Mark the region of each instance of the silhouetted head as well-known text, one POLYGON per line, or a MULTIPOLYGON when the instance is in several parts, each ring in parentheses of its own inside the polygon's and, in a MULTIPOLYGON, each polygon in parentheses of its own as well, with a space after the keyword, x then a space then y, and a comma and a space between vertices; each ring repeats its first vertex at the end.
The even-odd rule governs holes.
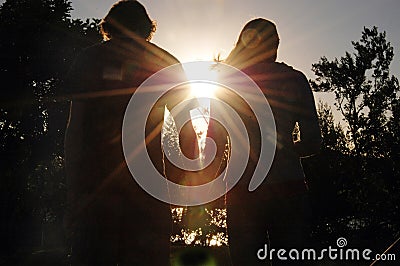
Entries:
POLYGON ((268 61, 272 62, 276 60, 279 43, 279 38, 275 24, 268 20, 262 18, 258 18, 250 21, 245 25, 240 34, 237 42, 234 48, 231 52, 226 61, 227 63, 240 68, 263 61, 268 61))
POLYGON ((114 4, 106 16, 102 21, 100 25, 102 35, 105 40, 108 40, 114 38, 141 38, 146 40, 150 40, 152 36, 156 29, 155 22, 151 20, 146 11, 145 7, 137 1, 133 0, 122 0, 114 4))

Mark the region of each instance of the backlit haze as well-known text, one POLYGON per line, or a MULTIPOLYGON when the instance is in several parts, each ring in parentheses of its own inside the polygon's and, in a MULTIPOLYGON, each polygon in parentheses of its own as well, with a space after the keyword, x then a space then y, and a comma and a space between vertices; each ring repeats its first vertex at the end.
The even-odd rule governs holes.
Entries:
MULTIPOLYGON (((142 0, 141 3, 146 7, 151 18, 157 21, 158 27, 155 35, 152 41, 170 52, 183 62, 195 60, 207 60, 212 59, 220 53, 224 59, 232 48, 243 25, 249 20, 256 17, 263 17, 276 22, 281 41, 278 57, 278 61, 283 61, 304 72, 308 78, 312 78, 311 64, 317 62, 321 56, 326 56, 330 59, 344 55, 344 51, 352 51, 351 41, 359 39, 364 26, 377 26, 379 30, 387 32, 387 38, 395 48, 395 55, 391 68, 393 74, 400 78, 400 20, 398 16, 400 9, 400 0, 346 0, 328 1, 306 0, 302 1, 280 0, 267 1, 262 0, 142 0)), ((103 18, 115 0, 72 0, 74 10, 71 15, 78 18, 103 18)))
MULTIPOLYGON (((391 72, 400 79, 400 20, 398 16, 400 9, 400 0, 344 0, 328 1, 306 0, 302 1, 280 0, 265 1, 264 0, 142 0, 141 2, 146 8, 151 18, 157 21, 157 30, 152 40, 156 44, 167 50, 183 62, 198 60, 212 60, 220 55, 221 60, 226 58, 236 41, 239 33, 245 23, 253 18, 262 17, 275 21, 281 40, 278 55, 278 61, 282 61, 301 71, 309 78, 314 78, 311 65, 319 60, 321 56, 326 56, 329 60, 343 56, 346 51, 353 52, 351 42, 359 39, 364 26, 368 27, 377 26, 379 31, 386 31, 388 40, 393 45, 395 55, 391 67, 391 72)), ((71 15, 76 18, 103 18, 115 0, 72 0, 74 10, 71 15)), ((316 102, 321 99, 333 105, 333 95, 325 93, 315 93, 316 102)), ((340 117, 333 107, 335 117, 340 117)))

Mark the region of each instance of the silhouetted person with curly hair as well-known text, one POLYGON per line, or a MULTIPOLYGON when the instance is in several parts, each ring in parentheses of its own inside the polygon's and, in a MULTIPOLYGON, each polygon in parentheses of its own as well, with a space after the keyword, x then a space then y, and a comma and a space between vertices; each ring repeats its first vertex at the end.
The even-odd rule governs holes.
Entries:
MULTIPOLYGON (((154 198, 145 192, 133 179, 126 164, 121 143, 122 125, 125 110, 130 99, 136 88, 147 78, 163 68, 179 63, 177 59, 164 50, 149 41, 155 31, 155 24, 149 17, 143 5, 136 1, 128 0, 116 2, 102 21, 100 26, 105 41, 84 50, 78 57, 68 77, 65 88, 73 97, 65 142, 66 164, 68 191, 68 210, 65 221, 72 248, 72 265, 168 265, 171 227, 171 217, 170 206, 154 198)), ((186 98, 187 90, 179 90, 165 95, 154 105, 146 124, 146 147, 151 159, 159 172, 163 173, 161 142, 161 131, 165 106, 171 109, 186 98)), ((196 137, 193 128, 189 125, 181 145, 196 146, 196 137)))

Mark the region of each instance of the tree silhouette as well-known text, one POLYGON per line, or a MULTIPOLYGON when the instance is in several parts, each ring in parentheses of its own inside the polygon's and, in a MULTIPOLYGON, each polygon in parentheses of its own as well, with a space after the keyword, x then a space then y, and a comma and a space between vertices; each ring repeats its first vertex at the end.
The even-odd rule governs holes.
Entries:
POLYGON ((321 131, 322 141, 322 148, 340 152, 345 154, 347 151, 346 143, 347 141, 344 131, 340 123, 335 124, 335 120, 330 106, 326 103, 319 101, 317 111, 319 119, 319 123, 321 131))
POLYGON ((399 84, 396 77, 390 76, 389 67, 394 55, 393 48, 390 43, 386 41, 386 32, 378 32, 378 28, 374 27, 372 29, 364 28, 360 41, 352 42, 355 51, 352 55, 347 51, 344 57, 330 61, 326 57, 322 57, 320 62, 312 65, 312 69, 317 77, 315 81, 310 81, 314 91, 333 92, 336 99, 335 105, 341 113, 348 124, 352 147, 351 151, 355 154, 360 155, 366 155, 374 157, 382 157, 388 154, 390 144, 387 141, 386 134, 390 117, 387 112, 390 111, 399 91, 399 84))
MULTIPOLYGON (((32 247, 61 242, 55 236, 62 237, 62 219, 65 201, 65 183, 63 164, 63 141, 68 109, 67 92, 59 86, 77 54, 83 48, 101 40, 97 26, 98 20, 88 19, 84 21, 70 18, 71 2, 67 0, 7 0, 0 7, 0 77, 2 81, 0 103, 0 236, 1 241, 0 262, 6 261, 10 264, 25 264, 24 257, 18 256, 19 252, 31 251, 32 247)), ((312 201, 316 211, 315 232, 320 243, 332 243, 339 235, 354 236, 352 243, 357 243, 354 239, 366 243, 374 242, 377 246, 386 247, 391 243, 386 240, 397 236, 400 229, 400 105, 398 80, 389 71, 394 52, 385 35, 375 28, 364 28, 360 41, 352 42, 355 52, 330 62, 325 56, 312 67, 317 79, 311 83, 315 91, 325 91, 334 93, 336 100, 335 105, 345 118, 345 125, 335 124, 329 105, 320 103, 318 110, 323 138, 323 149, 318 156, 307 158, 303 163, 310 186, 312 201)), ((63 264, 58 260, 49 265, 63 264)))
POLYGON ((364 28, 360 41, 352 42, 355 51, 352 55, 347 51, 344 57, 330 61, 324 56, 320 61, 311 66, 317 79, 309 81, 316 92, 332 92, 335 96, 335 106, 343 116, 347 127, 343 128, 335 124, 329 106, 320 103, 318 110, 323 139, 323 149, 320 155, 305 162, 305 166, 311 185, 311 190, 318 215, 317 226, 321 239, 346 234, 352 237, 352 243, 368 246, 368 242, 374 242, 376 248, 386 248, 398 237, 400 216, 399 209, 399 125, 399 83, 397 78, 390 75, 390 64, 394 56, 393 47, 386 40, 386 34, 375 27, 370 29, 364 28), (334 211, 326 211, 327 205, 336 207, 334 211), (324 196, 320 190, 328 192, 324 196))
POLYGON ((17 248, 37 246, 51 242, 51 234, 46 234, 46 227, 55 223, 61 224, 64 203, 65 191, 63 165, 63 139, 68 111, 68 101, 56 101, 64 96, 59 85, 68 71, 76 55, 82 48, 100 40, 97 25, 98 20, 86 20, 70 19, 71 2, 66 0, 8 0, 1 5, 0 10, 0 77, 2 81, 0 103, 0 168, 1 175, 0 184, 0 211, 1 215, 0 234, 2 246, 0 255, 8 256, 15 253, 17 248))

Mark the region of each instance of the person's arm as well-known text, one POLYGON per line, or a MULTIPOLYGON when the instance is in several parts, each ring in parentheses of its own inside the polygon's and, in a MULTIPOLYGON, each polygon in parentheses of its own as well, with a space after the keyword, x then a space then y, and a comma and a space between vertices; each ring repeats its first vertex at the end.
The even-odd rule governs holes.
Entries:
MULTIPOLYGON (((176 124, 177 129, 180 129, 179 136, 179 141, 181 150, 185 156, 191 159, 194 159, 198 157, 198 151, 197 136, 191 123, 190 110, 198 107, 195 99, 189 100, 188 99, 190 96, 190 85, 184 85, 172 89, 163 95, 161 99, 157 102, 153 108, 158 114, 156 116, 162 125, 164 113, 164 108, 167 107, 173 117, 176 124)), ((158 129, 161 130, 161 125, 158 129)))
POLYGON ((313 95, 309 84, 306 78, 303 74, 299 74, 299 76, 296 87, 297 91, 297 101, 295 113, 296 113, 296 121, 298 122, 300 131, 300 139, 294 143, 294 148, 297 153, 300 157, 304 157, 311 156, 319 152, 321 143, 321 134, 313 95))
MULTIPOLYGON (((190 96, 190 85, 184 85, 170 88, 170 86, 175 85, 176 81, 186 81, 186 79, 184 71, 178 60, 167 52, 151 44, 148 49, 146 58, 155 60, 150 60, 156 65, 152 67, 160 69, 178 64, 178 66, 174 66, 173 75, 169 71, 167 76, 158 76, 159 81, 162 81, 162 89, 166 91, 166 92, 153 106, 147 121, 146 131, 148 132, 152 131, 154 135, 160 135, 164 119, 164 110, 166 106, 173 117, 178 129, 181 128, 179 136, 179 141, 181 149, 185 156, 191 159, 194 159, 198 157, 198 153, 197 136, 190 121, 190 110, 196 107, 193 101, 188 102, 184 101, 190 96), (184 105, 188 105, 184 109, 184 105), (186 120, 186 124, 182 122, 186 120)), ((159 145, 157 142, 153 145, 159 145)))
POLYGON ((68 234, 70 234, 74 231, 77 206, 79 203, 79 198, 82 194, 82 187, 84 187, 81 183, 80 177, 85 175, 82 171, 81 163, 83 143, 83 135, 84 133, 82 127, 85 109, 85 105, 83 101, 79 100, 73 100, 73 97, 82 89, 83 79, 83 70, 86 59, 86 57, 82 52, 76 59, 61 85, 62 96, 70 101, 70 105, 68 121, 65 133, 64 144, 65 167, 66 171, 67 193, 67 204, 64 219, 64 225, 68 234))
POLYGON ((82 132, 82 128, 83 118, 85 110, 85 101, 77 99, 77 94, 84 92, 84 86, 87 82, 86 79, 88 70, 84 68, 87 66, 89 60, 86 54, 83 52, 78 55, 66 77, 62 85, 62 91, 66 98, 70 100, 70 109, 67 127, 65 135, 65 147, 67 168, 71 159, 77 156, 76 154, 70 154, 76 152, 82 145, 82 136, 84 132, 82 132))

